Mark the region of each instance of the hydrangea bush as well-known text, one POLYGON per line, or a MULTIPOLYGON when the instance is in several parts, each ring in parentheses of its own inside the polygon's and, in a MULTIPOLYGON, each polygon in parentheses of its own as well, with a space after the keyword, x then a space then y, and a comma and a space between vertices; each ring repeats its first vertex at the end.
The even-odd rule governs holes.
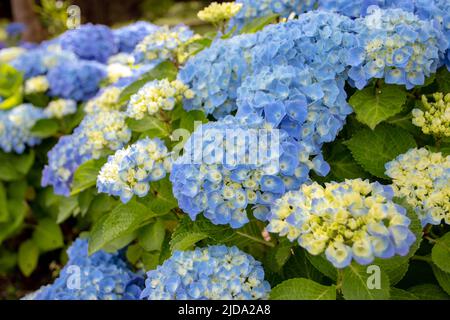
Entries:
POLYGON ((449 298, 450 256, 446 250, 450 245, 450 137, 449 6, 446 0, 307 1, 239 0, 234 3, 214 3, 197 13, 200 20, 211 24, 210 32, 196 34, 188 25, 159 26, 143 21, 116 28, 87 24, 35 46, 12 47, 0 50, 0 258, 0 273, 11 274, 19 270, 26 277, 48 268, 50 256, 53 280, 21 291, 16 298, 43 300, 70 299, 317 299, 317 291, 322 299, 425 299, 425 292, 433 292, 433 298, 449 298), (375 265, 380 271, 380 289, 372 290, 366 284, 375 265), (68 245, 68 260, 61 253, 68 245))

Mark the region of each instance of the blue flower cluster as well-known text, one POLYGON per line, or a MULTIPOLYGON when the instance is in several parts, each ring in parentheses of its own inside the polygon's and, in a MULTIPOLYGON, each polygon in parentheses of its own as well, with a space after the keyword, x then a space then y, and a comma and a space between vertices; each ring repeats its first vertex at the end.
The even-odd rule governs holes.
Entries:
POLYGON ((188 27, 184 25, 177 25, 176 27, 170 28, 166 26, 160 28, 148 35, 137 45, 134 51, 135 59, 137 63, 146 63, 155 64, 167 60, 177 60, 178 50, 181 45, 186 42, 194 36, 194 32, 188 27))
POLYGON ((84 118, 79 127, 75 129, 72 135, 62 137, 48 154, 48 164, 44 167, 41 184, 43 186, 53 185, 55 194, 69 196, 74 173, 79 166, 90 159, 97 159, 101 157, 106 150, 118 150, 131 139, 131 132, 126 125, 125 120, 125 115, 121 112, 113 110, 114 111, 101 111, 97 113, 88 115, 84 118))
POLYGON ((30 133, 30 130, 38 120, 46 117, 43 110, 30 104, 23 104, 6 111, 0 111, 0 148, 5 152, 9 152, 13 151, 20 154, 25 150, 26 146, 34 146, 40 143, 42 141, 30 133))
POLYGON ((354 260, 360 264, 366 265, 372 262, 375 257, 384 258, 390 258, 397 254, 403 256, 407 255, 416 238, 409 228, 410 220, 406 215, 406 209, 396 204, 392 200, 394 193, 390 186, 384 186, 376 182, 371 184, 368 180, 355 179, 339 183, 334 182, 328 183, 323 187, 316 182, 310 185, 305 184, 301 186, 300 190, 286 193, 281 199, 277 200, 272 209, 267 230, 288 237, 290 241, 298 240, 299 245, 303 247, 310 253, 314 255, 325 253, 327 259, 337 268, 345 268, 354 260))
POLYGON ((139 197, 143 197, 147 195, 150 189, 150 182, 157 181, 163 179, 166 175, 167 171, 170 171, 170 159, 168 149, 160 139, 156 138, 155 139, 145 138, 126 148, 119 150, 113 155, 108 157, 108 162, 102 167, 97 178, 97 187, 99 192, 108 194, 119 197, 123 203, 127 203, 135 194, 139 197))
POLYGON ((148 272, 145 282, 145 289, 141 292, 141 297, 150 300, 252 300, 267 299, 270 291, 270 284, 264 280, 264 271, 260 262, 255 260, 252 256, 241 251, 237 247, 215 246, 210 246, 203 248, 198 248, 193 251, 177 251, 157 269, 148 272))
POLYGON ((386 83, 392 84, 405 85, 408 90, 417 85, 423 85, 426 77, 435 72, 442 62, 442 58, 449 45, 440 30, 436 28, 432 21, 421 20, 413 14, 399 9, 391 9, 383 10, 376 7, 370 7, 367 16, 361 20, 365 27, 359 36, 365 45, 364 60, 358 65, 356 59, 348 73, 356 87, 360 89, 364 87, 370 79, 377 78, 384 79, 386 83))
POLYGON ((242 3, 243 5, 242 9, 237 14, 237 15, 230 20, 230 28, 236 27, 239 30, 246 24, 255 19, 273 14, 277 14, 282 17, 287 18, 292 13, 300 14, 314 9, 317 0, 237 0, 236 3, 242 3))
POLYGON ((18 36, 24 32, 26 28, 26 26, 22 23, 16 22, 12 22, 14 23, 10 23, 6 26, 5 31, 7 32, 8 36, 13 37, 18 36))
POLYGON ((137 276, 129 268, 120 253, 111 254, 103 251, 99 251, 89 256, 88 253, 88 241, 84 239, 77 239, 68 250, 69 259, 65 267, 61 270, 60 274, 52 284, 43 287, 26 299, 35 300, 107 300, 138 299, 138 295, 141 290, 130 284, 137 276))
POLYGON ((185 144, 183 155, 174 161, 170 178, 173 184, 173 191, 181 209, 194 220, 199 213, 203 212, 203 215, 215 224, 228 224, 233 228, 240 228, 249 221, 246 209, 251 204, 253 216, 261 220, 266 220, 270 205, 287 191, 296 189, 303 183, 309 180, 309 172, 312 168, 318 175, 325 176, 330 168, 321 155, 316 153, 307 145, 295 140, 282 130, 271 129, 265 125, 263 119, 259 117, 239 118, 229 116, 217 122, 211 122, 198 127, 185 144))
POLYGON ((107 74, 104 65, 93 61, 87 61, 79 60, 71 62, 60 63, 53 68, 48 72, 47 77, 49 84, 51 96, 80 101, 85 101, 94 96, 99 89, 101 80, 105 78, 107 74))
POLYGON ((113 34, 116 42, 118 46, 119 52, 131 53, 133 51, 137 44, 141 42, 146 36, 155 31, 158 30, 159 27, 153 24, 143 21, 139 21, 132 24, 113 30, 113 34))
POLYGON ((67 31, 58 38, 59 42, 64 49, 74 52, 79 58, 86 60, 94 60, 102 63, 106 63, 109 57, 118 52, 118 48, 113 33, 107 26, 101 25, 85 24, 75 29, 67 31))

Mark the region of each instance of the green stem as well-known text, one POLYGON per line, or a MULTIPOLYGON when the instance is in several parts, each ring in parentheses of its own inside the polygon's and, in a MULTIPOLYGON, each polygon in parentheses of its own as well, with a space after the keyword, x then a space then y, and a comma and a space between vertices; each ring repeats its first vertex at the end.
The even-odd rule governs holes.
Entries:
POLYGON ((423 261, 428 263, 432 263, 432 259, 428 256, 419 256, 415 255, 411 257, 412 260, 423 261))
POLYGON ((436 243, 436 240, 432 238, 429 236, 424 236, 424 239, 426 239, 431 243, 433 244, 436 243))
POLYGON ((253 236, 252 236, 240 231, 236 231, 237 234, 241 236, 245 237, 254 241, 270 247, 274 247, 275 246, 272 242, 268 242, 253 236))
POLYGON ((336 290, 337 294, 342 293, 343 274, 343 269, 337 269, 337 273, 336 290))

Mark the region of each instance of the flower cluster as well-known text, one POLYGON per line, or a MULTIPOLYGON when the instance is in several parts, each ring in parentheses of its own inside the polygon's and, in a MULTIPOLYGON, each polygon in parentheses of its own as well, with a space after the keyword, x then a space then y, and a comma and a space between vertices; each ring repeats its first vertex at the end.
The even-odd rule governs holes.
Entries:
POLYGON ((447 40, 443 36, 441 32, 432 21, 420 19, 412 13, 397 9, 391 9, 383 10, 376 7, 371 7, 367 16, 361 19, 365 27, 359 37, 365 44, 364 61, 359 65, 355 64, 349 72, 349 76, 357 88, 363 88, 371 78, 383 78, 386 83, 392 84, 405 85, 408 90, 417 85, 423 85, 426 77, 434 73, 441 62, 441 58, 448 46, 447 40))
POLYGON ((304 184, 298 191, 289 192, 276 202, 272 209, 267 230, 288 237, 291 241, 298 240, 299 245, 303 247, 310 253, 314 255, 325 253, 327 259, 337 268, 344 268, 350 264, 352 260, 364 265, 371 263, 375 257, 384 258, 390 258, 397 254, 404 256, 409 252, 410 246, 415 242, 415 235, 409 230, 410 220, 406 215, 406 209, 394 203, 392 199, 394 193, 391 187, 358 179, 338 183, 334 182, 328 183, 323 187, 315 182, 309 185, 304 184))
POLYGON ((167 300, 171 299, 180 300, 251 300, 266 299, 270 291, 270 284, 264 280, 264 271, 260 262, 235 247, 217 246, 210 246, 203 248, 198 248, 193 251, 177 251, 157 269, 148 272, 145 282, 145 288, 141 294, 141 298, 152 300, 167 300))
POLYGON ((273 14, 277 14, 286 18, 292 13, 300 14, 312 10, 318 0, 238 0, 235 2, 243 5, 242 9, 237 14, 230 22, 230 28, 235 26, 240 30, 244 25, 257 18, 273 14))
POLYGON ((108 82, 109 84, 113 84, 117 82, 118 80, 132 76, 133 72, 132 70, 129 66, 122 64, 116 63, 112 63, 107 65, 107 76, 108 82))
POLYGON ((394 190, 397 196, 406 198, 407 202, 413 207, 421 220, 424 227, 427 223, 438 225, 444 219, 447 224, 450 224, 450 156, 445 157, 440 153, 434 153, 422 148, 423 149, 412 149, 386 164, 386 175, 392 178, 394 190))
POLYGON ((230 2, 221 3, 213 2, 209 6, 198 12, 198 18, 203 21, 209 22, 215 24, 230 20, 233 17, 241 10, 243 5, 242 3, 230 2))
POLYGON ((303 183, 309 180, 309 172, 312 168, 318 175, 325 176, 330 168, 321 155, 314 153, 309 146, 299 143, 282 131, 265 126, 262 118, 256 117, 236 119, 230 116, 216 122, 211 122, 198 127, 185 144, 183 155, 174 161, 170 178, 173 184, 173 191, 181 209, 194 219, 200 212, 214 224, 227 224, 236 229, 248 223, 247 206, 251 204, 253 216, 263 221, 267 219, 268 206, 287 191, 296 189, 303 183))
POLYGON ((118 150, 131 139, 131 132, 126 125, 125 120, 125 115, 118 111, 100 111, 86 116, 81 123, 74 131, 72 135, 61 137, 58 142, 48 154, 48 165, 45 166, 43 171, 41 185, 46 186, 53 185, 55 194, 69 196, 74 173, 79 166, 90 159, 99 159, 106 150, 118 150))
POLYGON ((101 25, 85 24, 75 29, 67 31, 59 37, 59 42, 64 49, 74 52, 79 58, 86 60, 94 60, 102 63, 106 63, 109 57, 118 51, 117 45, 114 40, 114 36, 111 30, 107 26, 101 25))
POLYGON ((141 63, 146 63, 155 64, 167 60, 177 60, 178 50, 180 46, 194 36, 193 31, 186 26, 182 25, 171 28, 165 26, 158 29, 144 38, 136 47, 134 51, 136 62, 141 63))
POLYGON ((0 148, 7 153, 13 151, 20 154, 25 150, 26 146, 34 146, 40 143, 41 140, 30 133, 30 130, 39 119, 45 118, 45 115, 42 109, 29 104, 23 104, 6 111, 0 111, 0 148))
POLYGON ((77 239, 68 250, 69 259, 66 265, 61 271, 57 279, 51 284, 43 287, 26 299, 33 300, 108 300, 137 299, 140 291, 128 284, 134 280, 136 276, 129 268, 120 253, 112 254, 100 251, 88 256, 88 241, 83 239, 77 239), (79 275, 79 279, 74 282, 74 275, 79 275))
POLYGON ((159 27, 150 23, 143 21, 139 21, 132 24, 113 30, 113 34, 116 42, 118 46, 119 52, 126 53, 131 53, 134 49, 138 43, 139 43, 148 35, 159 29, 159 27))
POLYGON ((412 110, 413 119, 412 120, 413 124, 421 128, 424 134, 430 134, 436 137, 450 137, 450 93, 445 95, 441 93, 435 93, 433 96, 434 102, 429 102, 426 96, 422 96, 422 102, 424 110, 418 109, 417 108, 412 110))
POLYGON ((44 111, 45 115, 50 118, 54 118, 61 119, 67 115, 73 114, 76 113, 77 109, 77 105, 76 101, 72 100, 58 99, 50 102, 47 106, 44 111))
POLYGON ((150 182, 161 180, 166 176, 166 172, 170 170, 170 159, 168 150, 162 141, 157 138, 153 139, 145 138, 126 148, 119 150, 113 155, 108 157, 108 162, 104 165, 99 173, 97 180, 97 187, 99 192, 105 193, 119 197, 123 203, 127 203, 135 195, 142 197, 146 196, 150 189, 150 182))
POLYGON ((98 92, 96 96, 90 99, 86 104, 84 108, 84 111, 89 114, 92 114, 100 111, 104 111, 119 110, 121 106, 119 102, 119 98, 122 91, 122 89, 114 86, 110 86, 105 88, 98 92))
POLYGON ((49 84, 47 78, 44 76, 36 76, 25 81, 24 88, 25 95, 26 94, 41 93, 45 93, 49 88, 49 84))
POLYGON ((49 84, 51 96, 80 101, 85 101, 94 96, 97 92, 101 81, 106 75, 106 71, 103 65, 96 62, 86 61, 80 61, 61 63, 57 65, 48 72, 47 77, 49 84))
POLYGON ((161 80, 155 80, 147 83, 135 94, 131 96, 127 110, 127 115, 131 118, 139 120, 148 114, 153 115, 162 110, 169 111, 174 109, 175 105, 181 101, 183 97, 189 98, 193 98, 193 92, 179 80, 170 81, 166 79, 161 80))

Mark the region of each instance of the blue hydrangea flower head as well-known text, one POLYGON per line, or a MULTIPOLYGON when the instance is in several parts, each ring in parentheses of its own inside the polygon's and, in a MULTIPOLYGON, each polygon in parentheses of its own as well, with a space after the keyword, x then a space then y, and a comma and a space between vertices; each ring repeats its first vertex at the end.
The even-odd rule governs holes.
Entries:
POLYGON ((24 24, 22 23, 16 22, 12 22, 14 23, 10 23, 6 26, 5 31, 7 32, 8 36, 12 37, 17 36, 24 32, 26 28, 24 24))
POLYGON ((180 208, 194 220, 200 212, 214 224, 228 224, 235 229, 241 227, 249 221, 246 210, 248 206, 255 217, 263 221, 267 219, 268 206, 287 191, 296 189, 303 183, 309 180, 309 171, 313 170, 320 175, 325 176, 330 169, 320 153, 316 153, 310 146, 298 142, 282 130, 273 129, 266 125, 261 117, 237 118, 230 116, 216 122, 211 122, 198 127, 185 144, 183 155, 174 161, 170 178, 172 182, 174 195, 178 201, 180 208))
POLYGON ((0 148, 5 152, 23 153, 27 146, 33 147, 41 142, 41 140, 31 134, 30 130, 37 121, 46 117, 43 110, 30 104, 23 104, 6 111, 0 111, 0 148))
POLYGON ((210 246, 203 248, 197 248, 193 251, 176 251, 172 256, 156 269, 148 272, 141 298, 152 300, 252 300, 266 299, 270 291, 270 284, 264 280, 264 271, 260 262, 256 260, 250 255, 240 251, 237 247, 215 246, 210 246))
POLYGON ((409 230, 410 220, 406 214, 406 209, 396 204, 392 200, 394 193, 390 186, 384 186, 376 182, 371 184, 368 180, 355 179, 357 180, 347 180, 341 183, 332 182, 326 183, 324 187, 315 182, 309 185, 305 184, 301 186, 299 190, 286 193, 282 198, 276 201, 272 209, 267 230, 282 236, 287 236, 290 241, 298 240, 299 245, 313 255, 325 254, 326 258, 337 268, 346 268, 354 259, 358 264, 366 265, 372 262, 376 257, 385 259, 398 255, 405 256, 416 239, 414 234, 409 230))
POLYGON ((155 139, 145 138, 126 148, 119 150, 113 155, 108 157, 108 161, 102 168, 99 173, 97 180, 97 187, 99 192, 106 193, 111 195, 120 197, 121 201, 125 203, 129 201, 135 195, 142 197, 146 196, 150 189, 150 183, 164 178, 171 165, 168 149, 160 139, 156 138, 155 139))
POLYGON ((98 91, 101 80, 106 77, 106 71, 104 66, 96 62, 86 61, 79 60, 79 61, 64 63, 60 63, 50 70, 47 76, 50 88, 50 96, 79 101, 85 101, 94 96, 98 91))
POLYGON ((88 241, 84 239, 77 239, 68 250, 69 259, 65 267, 61 270, 60 274, 52 284, 43 287, 30 297, 33 300, 107 300, 138 299, 136 287, 128 285, 135 280, 136 276, 130 269, 120 253, 111 254, 103 251, 99 251, 89 256, 88 253, 88 241))
POLYGON ((64 49, 74 52, 79 58, 86 60, 94 60, 102 63, 106 63, 109 57, 118 52, 118 48, 113 33, 110 28, 104 25, 85 24, 75 29, 67 31, 59 37, 59 42, 64 49))
POLYGON ((141 42, 146 36, 159 29, 159 27, 153 24, 143 21, 139 21, 114 30, 113 31, 114 37, 116 42, 118 46, 119 52, 124 52, 128 53, 132 53, 137 44, 141 42))

